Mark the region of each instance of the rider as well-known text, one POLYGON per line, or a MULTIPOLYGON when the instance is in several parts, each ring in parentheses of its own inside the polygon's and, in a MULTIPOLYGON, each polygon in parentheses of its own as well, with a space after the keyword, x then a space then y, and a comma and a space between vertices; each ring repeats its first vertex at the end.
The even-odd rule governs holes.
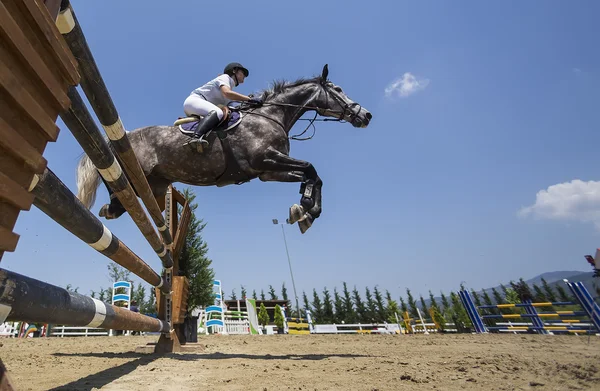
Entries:
POLYGON ((244 95, 233 91, 234 86, 241 84, 249 74, 248 69, 236 62, 232 62, 225 67, 223 73, 200 87, 193 90, 184 102, 184 111, 186 115, 197 115, 206 117, 200 123, 194 132, 194 137, 202 144, 209 144, 204 138, 204 135, 222 121, 224 113, 216 104, 226 105, 233 100, 238 101, 246 101, 251 104, 259 106, 262 104, 262 100, 244 95))

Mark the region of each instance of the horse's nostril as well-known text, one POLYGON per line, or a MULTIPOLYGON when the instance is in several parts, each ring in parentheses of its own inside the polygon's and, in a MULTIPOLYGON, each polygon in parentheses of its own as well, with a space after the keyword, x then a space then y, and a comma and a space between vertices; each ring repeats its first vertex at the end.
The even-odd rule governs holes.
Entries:
POLYGON ((372 114, 369 112, 367 112, 366 117, 369 121, 370 120, 372 119, 372 114))

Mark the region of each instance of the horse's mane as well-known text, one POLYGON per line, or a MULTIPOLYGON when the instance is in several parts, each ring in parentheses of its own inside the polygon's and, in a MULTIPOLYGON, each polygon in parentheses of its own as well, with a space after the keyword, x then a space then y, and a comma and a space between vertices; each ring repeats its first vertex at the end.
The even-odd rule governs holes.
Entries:
POLYGON ((320 82, 320 77, 315 77, 311 78, 300 78, 292 82, 284 80, 274 80, 272 83, 272 87, 264 90, 255 95, 261 97, 264 102, 268 99, 271 99, 284 92, 286 88, 293 87, 305 84, 312 83, 316 83, 320 82))

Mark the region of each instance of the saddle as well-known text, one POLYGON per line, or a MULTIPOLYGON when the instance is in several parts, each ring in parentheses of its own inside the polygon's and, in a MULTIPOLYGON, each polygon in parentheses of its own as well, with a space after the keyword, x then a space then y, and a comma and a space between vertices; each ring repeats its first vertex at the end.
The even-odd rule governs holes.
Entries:
MULTIPOLYGON (((242 114, 237 109, 219 105, 219 108, 223 111, 224 115, 220 123, 212 129, 205 135, 207 136, 214 131, 220 133, 228 131, 238 125, 242 119, 242 114)), ((178 127, 182 133, 189 136, 193 135, 195 130, 204 119, 205 116, 191 115, 184 117, 180 117, 175 121, 173 125, 178 127)))

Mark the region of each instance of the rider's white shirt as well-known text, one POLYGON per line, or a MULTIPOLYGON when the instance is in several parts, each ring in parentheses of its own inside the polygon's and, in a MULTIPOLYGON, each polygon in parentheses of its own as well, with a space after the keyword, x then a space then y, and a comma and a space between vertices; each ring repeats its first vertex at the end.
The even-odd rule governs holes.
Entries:
POLYGON ((222 74, 208 82, 202 86, 192 91, 191 94, 200 94, 204 96, 208 101, 214 104, 219 104, 226 105, 231 101, 224 97, 220 89, 221 86, 226 85, 233 89, 235 86, 235 82, 233 78, 226 74, 222 74))

